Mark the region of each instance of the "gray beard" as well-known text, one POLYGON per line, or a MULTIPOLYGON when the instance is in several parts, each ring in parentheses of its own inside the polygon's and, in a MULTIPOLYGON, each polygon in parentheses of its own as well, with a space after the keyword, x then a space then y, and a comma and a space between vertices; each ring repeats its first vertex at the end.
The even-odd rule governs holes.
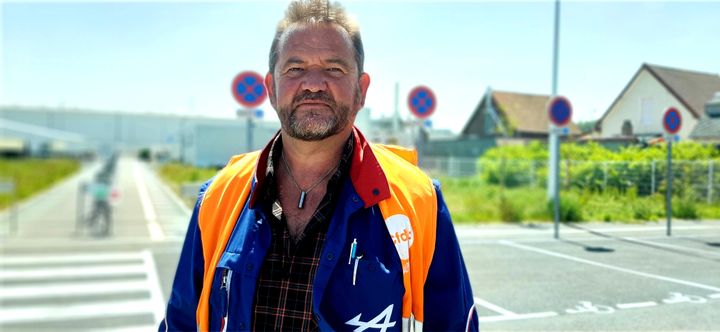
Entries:
POLYGON ((340 104, 331 117, 301 120, 296 117, 295 111, 288 108, 281 110, 280 114, 290 114, 284 122, 283 127, 286 133, 291 137, 305 141, 319 141, 339 133, 347 124, 350 111, 350 106, 340 104))

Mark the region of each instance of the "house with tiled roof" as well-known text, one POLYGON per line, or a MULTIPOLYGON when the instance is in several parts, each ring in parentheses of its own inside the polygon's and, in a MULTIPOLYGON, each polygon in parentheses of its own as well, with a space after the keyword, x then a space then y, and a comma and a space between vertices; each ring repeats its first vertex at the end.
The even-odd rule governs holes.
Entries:
POLYGON ((720 146, 720 92, 717 92, 712 100, 705 105, 705 111, 698 120, 698 123, 691 133, 690 135, 690 139, 701 142, 715 144, 720 146))
MULTIPOLYGON (((547 109, 550 95, 542 95, 493 90, 488 89, 463 129, 460 137, 471 138, 480 138, 493 137, 499 139, 527 141, 528 140, 546 140, 548 136, 550 121, 547 109)), ((571 122, 568 126, 569 135, 579 135, 581 131, 576 124, 571 122)))
POLYGON ((720 89, 720 76, 716 74, 699 72, 647 64, 643 64, 597 123, 596 128, 600 133, 600 139, 625 138, 637 137, 647 139, 661 136, 663 132, 662 119, 664 113, 670 106, 678 109, 682 116, 682 128, 678 134, 681 139, 688 139, 699 123, 705 112, 705 105, 720 89))

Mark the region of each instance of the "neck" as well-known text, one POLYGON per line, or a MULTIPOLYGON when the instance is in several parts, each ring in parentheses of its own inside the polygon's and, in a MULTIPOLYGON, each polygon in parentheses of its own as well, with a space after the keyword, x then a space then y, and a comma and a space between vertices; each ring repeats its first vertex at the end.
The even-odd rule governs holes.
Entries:
POLYGON ((302 186, 311 182, 317 179, 318 175, 322 175, 337 165, 345 145, 349 136, 352 131, 352 126, 337 134, 322 140, 309 142, 296 139, 282 132, 283 148, 283 154, 299 184, 302 186))

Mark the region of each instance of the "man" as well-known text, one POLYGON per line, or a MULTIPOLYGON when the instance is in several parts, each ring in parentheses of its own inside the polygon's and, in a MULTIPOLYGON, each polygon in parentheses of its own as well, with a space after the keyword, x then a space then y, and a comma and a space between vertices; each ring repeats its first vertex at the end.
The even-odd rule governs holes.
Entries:
POLYGON ((478 329, 471 288, 449 214, 438 187, 410 161, 417 158, 410 151, 368 143, 353 123, 357 113, 363 106, 370 79, 363 69, 363 48, 357 26, 350 22, 341 6, 321 0, 292 2, 278 28, 270 53, 269 70, 265 78, 269 98, 280 119, 282 129, 264 150, 234 157, 223 170, 201 188, 181 256, 165 318, 159 330, 235 331, 240 330, 275 331, 304 330, 406 331, 478 329))

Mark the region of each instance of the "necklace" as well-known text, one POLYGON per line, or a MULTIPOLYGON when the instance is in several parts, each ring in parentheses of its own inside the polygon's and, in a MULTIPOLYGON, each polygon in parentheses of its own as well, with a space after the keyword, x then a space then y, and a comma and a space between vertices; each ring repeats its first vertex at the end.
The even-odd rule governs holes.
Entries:
POLYGON ((284 166, 290 177, 292 181, 300 192, 300 197, 298 203, 298 209, 303 209, 306 197, 309 193, 327 178, 336 170, 338 166, 331 169, 324 175, 307 189, 303 190, 295 179, 293 174, 289 167, 289 166, 283 154, 281 157, 284 166))

